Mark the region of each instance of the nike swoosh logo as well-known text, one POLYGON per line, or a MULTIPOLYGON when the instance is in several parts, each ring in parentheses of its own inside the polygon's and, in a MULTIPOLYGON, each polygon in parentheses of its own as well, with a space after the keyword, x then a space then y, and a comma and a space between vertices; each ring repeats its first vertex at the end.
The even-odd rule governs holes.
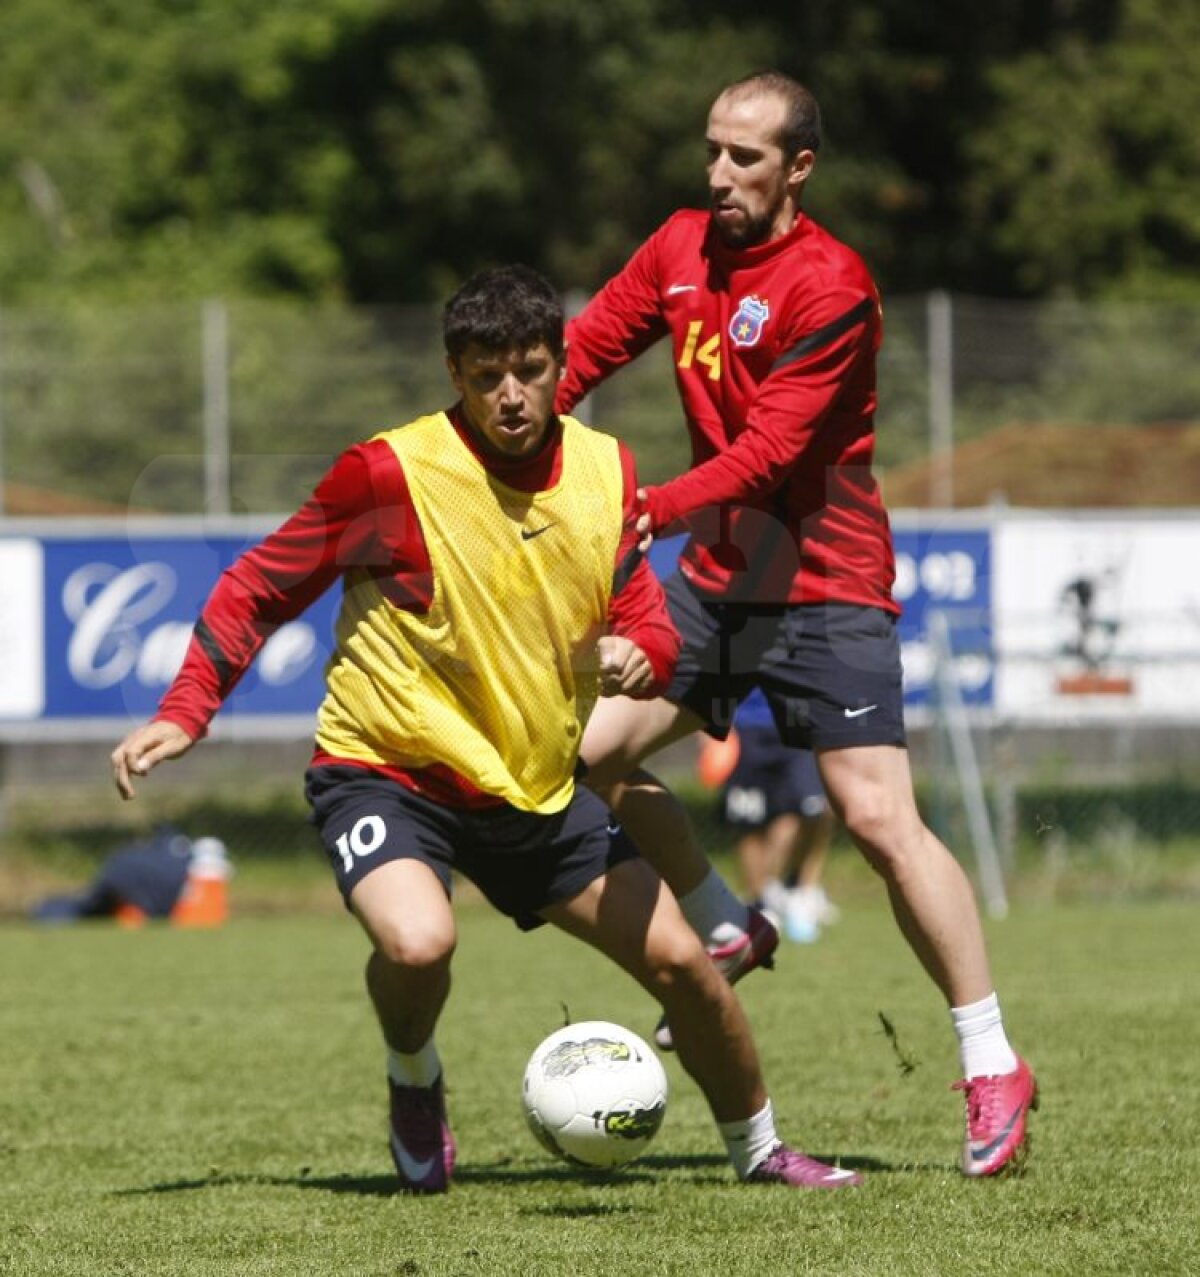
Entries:
POLYGON ((1023 1110, 1024 1106, 1019 1104, 1014 1111, 998 1136, 988 1144, 981 1148, 971 1147, 970 1154, 973 1161, 983 1161, 990 1157, 1003 1143, 1011 1133, 1023 1110))
POLYGON ((435 1164, 435 1155, 420 1162, 412 1156, 393 1132, 391 1136, 391 1146, 394 1157, 407 1180, 413 1183, 421 1183, 428 1177, 435 1164))
POLYGON ((667 292, 669 296, 691 291, 697 291, 698 286, 687 284, 675 284, 668 287, 667 292))
POLYGON ((557 524, 552 522, 535 529, 521 529, 521 537, 523 541, 529 541, 547 531, 557 524))
POLYGON ((878 708, 878 704, 874 704, 854 710, 844 708, 844 716, 847 718, 855 718, 866 714, 878 708))
POLYGON ((840 1168, 832 1168, 824 1177, 827 1182, 852 1178, 857 1174, 854 1171, 840 1168))

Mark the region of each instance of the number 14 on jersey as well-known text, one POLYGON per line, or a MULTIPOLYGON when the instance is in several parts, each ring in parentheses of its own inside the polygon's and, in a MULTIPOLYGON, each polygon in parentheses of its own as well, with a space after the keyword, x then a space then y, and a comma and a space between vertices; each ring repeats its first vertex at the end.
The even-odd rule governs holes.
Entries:
POLYGON ((719 380, 721 371, 720 333, 715 333, 701 343, 703 320, 694 320, 689 323, 683 346, 677 363, 679 368, 686 369, 699 365, 707 369, 707 374, 710 380, 719 380))

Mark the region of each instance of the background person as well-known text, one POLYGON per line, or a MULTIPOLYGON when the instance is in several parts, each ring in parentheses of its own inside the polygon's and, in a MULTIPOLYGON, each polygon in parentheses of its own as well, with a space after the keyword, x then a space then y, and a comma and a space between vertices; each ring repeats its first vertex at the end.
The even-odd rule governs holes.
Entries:
POLYGON ((150 836, 119 847, 107 855, 93 878, 82 891, 46 897, 33 908, 31 916, 41 923, 63 923, 96 918, 115 918, 120 921, 138 921, 168 918, 184 890, 193 853, 193 840, 173 825, 163 824, 156 827, 150 836))
POLYGON ((778 72, 764 72, 730 85, 715 98, 706 125, 709 210, 680 210, 653 234, 570 325, 571 366, 558 396, 563 411, 659 339, 669 338, 692 447, 693 468, 644 495, 654 532, 681 520, 691 535, 665 590, 684 643, 674 679, 661 699, 608 701, 590 722, 583 748, 590 783, 611 803, 643 852, 653 859, 722 970, 734 980, 768 959, 778 937, 760 915, 740 904, 708 864, 677 801, 641 764, 649 754, 699 729, 724 736, 736 705, 756 683, 763 688, 788 744, 815 749, 828 798, 856 844, 883 878, 900 929, 949 1004, 959 1044, 968 1117, 962 1169, 969 1175, 995 1174, 1019 1155, 1037 1086, 1006 1037, 971 885, 956 860, 925 825, 916 808, 905 740, 891 534, 872 466, 881 311, 876 288, 861 258, 804 214, 801 200, 820 146, 820 108, 805 87, 778 72))
POLYGON ((111 755, 120 794, 133 797, 133 778, 192 748, 267 636, 341 578, 345 587, 306 792, 344 899, 372 942, 365 980, 387 1047, 391 1151, 402 1186, 418 1192, 445 1192, 456 1161, 434 1031, 448 994, 457 929, 449 897, 453 869, 472 879, 495 906, 526 928, 545 920, 594 946, 636 978, 669 1011, 681 1060, 708 1100, 740 1179, 827 1189, 857 1184, 859 1176, 815 1161, 781 1144, 744 1013, 655 872, 637 853, 596 796, 573 782, 582 729, 597 695, 650 696, 668 679, 678 645, 657 581, 637 548, 633 457, 614 440, 552 413, 563 362, 563 310, 549 284, 527 268, 509 267, 475 275, 449 301, 443 318, 447 368, 459 400, 450 408, 387 431, 343 453, 301 510, 224 574, 204 608, 185 660, 152 722, 132 731, 111 755))
POLYGON ((836 922, 841 913, 829 899, 822 881, 835 825, 812 752, 787 746, 781 739, 765 697, 757 687, 738 708, 732 733, 737 739, 737 760, 720 793, 720 816, 726 825, 740 833, 736 849, 744 897, 750 905, 763 909, 781 921, 786 937, 796 943, 814 943, 822 927, 836 922))

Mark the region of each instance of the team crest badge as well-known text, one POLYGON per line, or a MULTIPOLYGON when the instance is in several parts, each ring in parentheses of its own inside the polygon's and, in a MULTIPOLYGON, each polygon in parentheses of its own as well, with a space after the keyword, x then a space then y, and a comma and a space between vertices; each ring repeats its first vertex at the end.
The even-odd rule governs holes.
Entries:
POLYGON ((754 295, 743 298, 730 323, 729 334, 736 348, 747 348, 755 346, 761 338, 763 328, 770 312, 769 302, 754 295))

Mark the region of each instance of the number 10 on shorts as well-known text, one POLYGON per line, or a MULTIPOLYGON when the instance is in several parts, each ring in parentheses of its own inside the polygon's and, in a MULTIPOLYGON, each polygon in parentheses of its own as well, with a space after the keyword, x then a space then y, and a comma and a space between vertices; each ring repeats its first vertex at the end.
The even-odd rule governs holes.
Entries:
POLYGON ((363 858, 375 852, 383 843, 386 837, 386 826, 384 820, 379 815, 371 815, 360 818, 348 833, 341 834, 335 841, 335 845, 342 859, 344 872, 349 873, 353 870, 354 857, 363 858))

